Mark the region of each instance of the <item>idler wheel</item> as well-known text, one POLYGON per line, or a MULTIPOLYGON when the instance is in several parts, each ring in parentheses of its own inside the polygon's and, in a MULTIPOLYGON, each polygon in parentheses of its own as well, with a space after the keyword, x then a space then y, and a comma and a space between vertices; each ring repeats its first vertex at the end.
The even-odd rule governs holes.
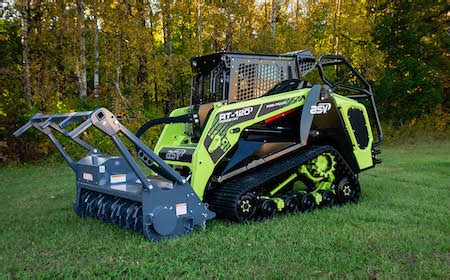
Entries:
POLYGON ((242 195, 237 204, 237 210, 236 208, 238 219, 241 221, 245 221, 249 220, 254 219, 256 214, 258 203, 256 196, 251 193, 244 193, 246 194, 242 195))
POLYGON ((348 177, 343 177, 345 178, 341 179, 337 186, 336 190, 337 196, 337 201, 342 204, 344 203, 348 203, 349 202, 354 203, 358 202, 361 192, 360 187, 358 183, 354 184, 351 181, 348 177))

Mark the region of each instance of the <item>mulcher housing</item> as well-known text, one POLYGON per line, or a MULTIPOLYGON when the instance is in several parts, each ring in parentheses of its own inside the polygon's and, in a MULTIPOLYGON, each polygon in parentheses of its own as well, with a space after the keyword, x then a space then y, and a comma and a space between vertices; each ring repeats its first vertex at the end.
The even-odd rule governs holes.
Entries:
POLYGON ((373 94, 370 85, 343 57, 334 55, 321 56, 317 61, 307 50, 279 55, 260 55, 222 52, 192 59, 191 66, 196 75, 192 80, 190 106, 174 110, 169 117, 148 121, 133 135, 104 107, 91 112, 50 115, 36 115, 14 135, 18 136, 32 126, 47 135, 77 175, 77 197, 74 206, 76 213, 83 216, 91 216, 143 232, 148 239, 155 240, 190 233, 196 225, 204 228, 207 220, 218 216, 238 221, 245 221, 271 217, 277 212, 310 211, 314 208, 359 201, 360 189, 357 174, 379 163, 376 146, 381 143, 382 136, 373 94), (91 125, 111 138, 119 152, 120 156, 109 156, 92 147, 80 138, 91 125), (88 150, 88 155, 75 163, 54 136, 53 131, 60 132, 88 150), (337 69, 342 67, 348 69, 358 83, 349 84, 333 83, 325 74, 325 68, 337 69), (139 139, 151 126, 165 124, 154 152, 139 139), (325 85, 311 85, 305 81, 305 75, 315 69, 325 85), (134 154, 151 170, 146 173, 135 161, 134 154), (125 136, 133 145, 133 150, 126 146, 119 136, 125 136), (71 131, 65 130, 69 125, 76 122, 80 125, 71 131), (344 90, 350 94, 339 95, 344 90))

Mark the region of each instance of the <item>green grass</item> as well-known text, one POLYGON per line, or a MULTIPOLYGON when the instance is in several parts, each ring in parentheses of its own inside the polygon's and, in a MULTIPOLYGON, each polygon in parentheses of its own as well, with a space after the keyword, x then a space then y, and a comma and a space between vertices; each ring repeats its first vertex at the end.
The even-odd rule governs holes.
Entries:
POLYGON ((73 212, 71 206, 74 195, 74 177, 70 169, 64 165, 48 166, 30 165, 0 169, 0 277, 38 277, 42 278, 75 276, 80 277, 159 277, 246 278, 260 276, 266 278, 297 277, 404 278, 448 278, 450 274, 450 224, 449 220, 450 192, 450 141, 428 144, 383 147, 383 164, 360 175, 364 195, 360 203, 339 208, 321 210, 308 214, 283 215, 272 220, 243 225, 217 220, 208 223, 206 232, 196 231, 190 236, 152 244, 137 233, 89 218, 79 218, 73 212))

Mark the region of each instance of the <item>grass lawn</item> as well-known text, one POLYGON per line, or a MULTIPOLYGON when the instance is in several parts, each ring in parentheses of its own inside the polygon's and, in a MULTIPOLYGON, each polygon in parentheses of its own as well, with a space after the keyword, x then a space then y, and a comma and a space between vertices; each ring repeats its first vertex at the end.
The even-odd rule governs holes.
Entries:
POLYGON ((80 218, 75 215, 71 206, 75 191, 74 176, 67 165, 45 166, 28 165, 11 168, 0 168, 0 278, 11 277, 38 277, 42 278, 74 276, 79 277, 159 277, 246 278, 260 276, 267 278, 300 277, 401 278, 449 278, 450 271, 450 141, 431 144, 384 146, 382 157, 384 162, 376 168, 360 174, 363 194, 360 204, 331 209, 325 209, 306 214, 283 215, 272 220, 243 225, 217 220, 208 223, 206 232, 195 231, 191 236, 155 243, 151 243, 135 232, 89 218, 80 218))

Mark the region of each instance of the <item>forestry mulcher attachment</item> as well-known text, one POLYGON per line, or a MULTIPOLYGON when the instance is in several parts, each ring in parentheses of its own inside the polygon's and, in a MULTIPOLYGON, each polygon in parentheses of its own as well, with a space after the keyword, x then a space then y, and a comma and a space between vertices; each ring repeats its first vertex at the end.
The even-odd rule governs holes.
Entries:
POLYGON ((110 112, 103 108, 88 112, 48 115, 37 114, 14 134, 19 136, 32 126, 47 135, 76 174, 77 193, 74 209, 80 216, 91 216, 141 232, 151 241, 190 233, 196 225, 205 228, 206 221, 216 216, 240 222, 270 218, 281 212, 307 212, 317 208, 358 202, 361 192, 357 174, 381 162, 375 156, 381 152, 375 148, 382 142, 381 128, 371 86, 342 56, 332 55, 321 56, 317 61, 307 50, 278 55, 261 55, 223 52, 195 58, 191 62, 195 76, 192 80, 190 106, 174 110, 169 117, 147 121, 134 135, 110 112), (89 127, 98 129, 111 139, 119 152, 120 156, 110 156, 91 146, 82 139, 89 127), (88 154, 77 162, 73 161, 53 133, 57 132, 69 138, 87 150, 88 154), (151 126, 165 124, 154 152, 139 139, 151 126), (332 82, 326 74, 327 67, 334 74, 345 67, 351 75, 349 84, 332 82), (324 85, 309 85, 303 76, 312 70, 317 70, 324 85), (140 159, 150 172, 144 172, 136 159, 140 159), (133 144, 127 147, 122 140, 123 136, 133 144), (377 135, 373 137, 372 124, 377 135), (69 131, 75 123, 79 125, 69 131))

